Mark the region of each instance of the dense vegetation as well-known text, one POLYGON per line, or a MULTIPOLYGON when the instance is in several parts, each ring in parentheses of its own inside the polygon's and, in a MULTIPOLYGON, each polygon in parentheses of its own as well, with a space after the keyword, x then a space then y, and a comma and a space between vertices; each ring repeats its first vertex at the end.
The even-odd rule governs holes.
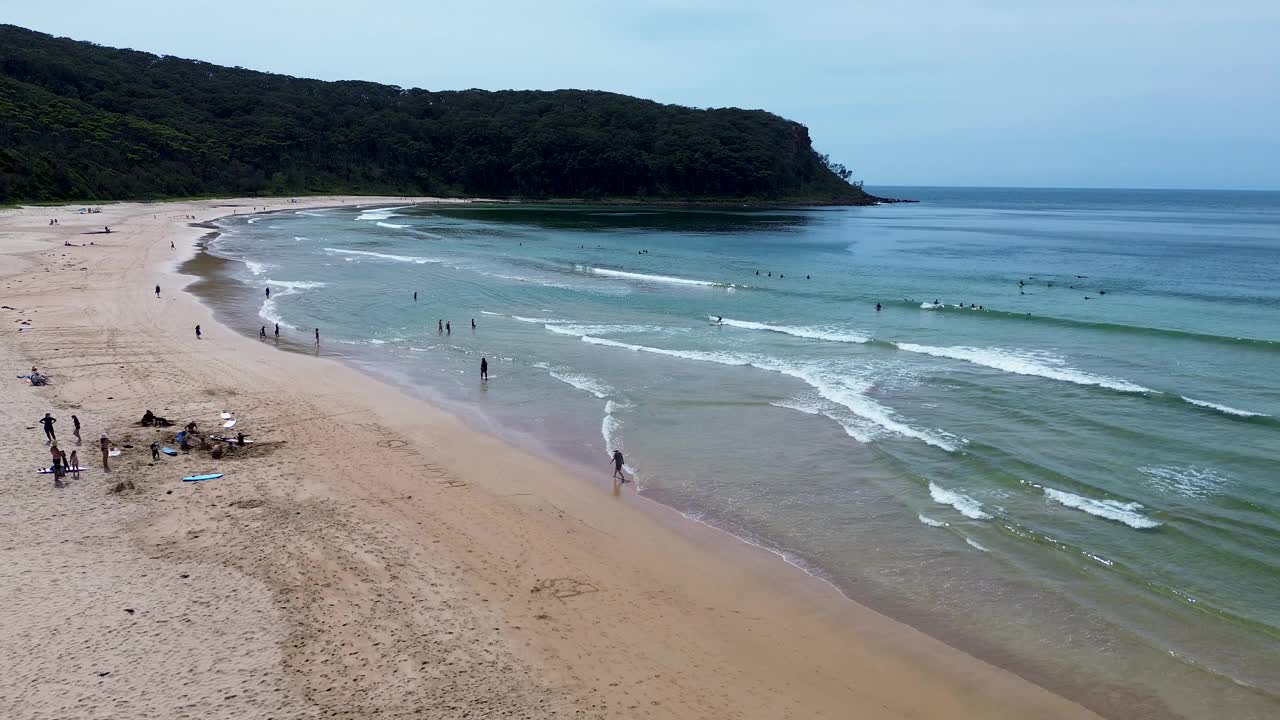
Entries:
POLYGON ((0 200, 112 199, 244 194, 371 193, 546 198, 749 199, 787 201, 861 203, 871 199, 848 180, 848 171, 814 152, 806 127, 760 110, 698 110, 597 91, 429 91, 362 82, 323 82, 105 47, 0 24, 0 200))

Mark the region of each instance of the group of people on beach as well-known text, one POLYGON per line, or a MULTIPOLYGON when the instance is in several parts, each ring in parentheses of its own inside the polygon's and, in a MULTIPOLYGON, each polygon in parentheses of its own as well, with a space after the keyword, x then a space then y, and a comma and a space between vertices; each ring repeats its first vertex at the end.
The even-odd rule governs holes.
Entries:
MULTIPOLYGON (((70 454, 59 448, 54 425, 57 421, 50 413, 46 413, 38 422, 43 426, 46 437, 46 443, 49 447, 52 464, 48 470, 53 476, 55 485, 59 485, 68 472, 78 479, 79 473, 83 469, 80 464, 77 450, 72 450, 70 454)), ((100 445, 102 456, 102 463, 104 472, 109 472, 110 441, 107 434, 103 433, 100 438, 100 445)), ((74 413, 71 417, 73 424, 73 432, 77 446, 81 444, 81 422, 74 413)))

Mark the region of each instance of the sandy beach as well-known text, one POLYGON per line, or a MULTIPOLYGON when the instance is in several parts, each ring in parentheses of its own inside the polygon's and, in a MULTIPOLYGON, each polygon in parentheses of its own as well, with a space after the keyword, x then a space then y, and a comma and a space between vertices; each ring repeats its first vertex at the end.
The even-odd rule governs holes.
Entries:
POLYGON ((104 205, 101 213, 80 215, 73 206, 0 209, 0 365, 8 374, 0 389, 6 431, 0 437, 0 480, 5 520, 0 531, 0 718, 92 718, 1074 718, 1097 717, 1084 708, 848 600, 777 558, 612 486, 603 461, 597 478, 522 451, 330 358, 280 350, 217 324, 210 311, 181 289, 193 279, 176 272, 209 230, 196 225, 236 211, 404 202, 405 198, 315 198, 296 203, 256 199, 104 205), (216 460, 198 450, 151 462, 150 443, 166 444, 190 420, 209 433, 228 409, 254 443, 216 460), (77 450, 88 471, 61 488, 35 470, 50 462, 39 417, 53 414, 61 448, 77 450), (104 473, 96 443, 104 432, 123 452, 104 473), (147 409, 176 422, 171 429, 140 427, 138 420, 147 409), (35 365, 52 380, 35 388, 16 378, 35 365), (182 476, 224 472, 220 479, 184 484, 182 476), (82 445, 72 438, 72 413, 83 422, 82 445))

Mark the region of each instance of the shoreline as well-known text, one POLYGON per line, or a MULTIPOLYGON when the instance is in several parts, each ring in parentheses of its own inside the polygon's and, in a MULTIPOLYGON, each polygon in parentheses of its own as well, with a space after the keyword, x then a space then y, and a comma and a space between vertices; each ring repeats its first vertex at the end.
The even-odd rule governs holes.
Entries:
MULTIPOLYGON (((238 471, 204 487, 190 488, 161 480, 153 466, 125 464, 147 497, 122 503, 94 488, 99 503, 144 505, 152 515, 134 533, 183 546, 172 515, 190 518, 205 512, 195 505, 165 510, 165 491, 217 500, 251 492, 268 497, 267 507, 319 499, 338 506, 329 518, 340 526, 389 535, 390 559, 441 546, 464 570, 435 575, 462 590, 453 606, 486 606, 509 626, 486 640, 527 665, 533 695, 551 688, 550 698, 601 716, 635 716, 630 704, 642 695, 648 716, 835 717, 852 705, 868 718, 921 714, 936 717, 1093 717, 1091 712, 800 577, 776 558, 705 524, 676 530, 650 513, 622 506, 629 497, 611 498, 575 473, 488 436, 480 437, 457 419, 339 362, 319 363, 305 353, 277 353, 214 321, 211 310, 184 292, 172 309, 139 313, 153 298, 131 296, 107 277, 99 297, 119 304, 112 332, 126 332, 187 375, 200 376, 219 393, 196 404, 205 423, 218 400, 242 396, 255 436, 288 457, 283 464, 238 471), (186 318, 202 319, 212 329, 194 356, 186 318), (300 418, 290 404, 317 406, 316 415, 300 418), (314 475, 294 470, 305 457, 318 469, 314 475), (344 520, 347 505, 359 509, 360 523, 344 520), (429 507, 408 502, 426 493, 429 507), (429 520, 448 529, 421 529, 429 520), (650 675, 662 681, 636 685, 650 675)), ((304 641, 330 649, 310 656, 313 663, 284 663, 286 684, 302 682, 308 707, 341 699, 311 685, 319 661, 352 646, 379 669, 354 685, 372 694, 388 682, 402 692, 394 662, 358 642, 339 642, 342 626, 322 619, 304 641)), ((116 252, 132 279, 149 289, 155 266, 168 264, 167 282, 190 283, 157 241, 173 238, 194 249, 203 227, 166 227, 112 232, 134 243, 116 252)), ((219 553, 201 541, 181 552, 220 563, 272 587, 273 559, 247 560, 216 509, 201 520, 234 551, 219 553)), ((220 209, 201 203, 112 207, 89 220, 98 223, 110 213, 141 221, 142 216, 188 205, 212 221, 220 209)), ((79 372, 74 361, 54 368, 55 385, 41 390, 14 384, 6 395, 62 395, 82 382, 61 383, 65 374, 79 372)), ((307 593, 358 595, 338 574, 324 589, 273 590, 276 610, 307 593)), ((114 424, 137 415, 96 397, 60 397, 61 402, 112 415, 114 424)), ((74 326, 78 303, 53 311, 86 342, 98 332, 91 322, 74 326)), ((40 324, 14 350, 50 355, 62 348, 43 345, 40 324)), ((104 362, 99 391, 130 375, 126 363, 104 362)), ((23 289, 46 313, 57 300, 57 291, 23 289)), ((371 614, 371 618, 409 623, 412 611, 371 614)), ((398 579, 378 585, 391 595, 410 582, 397 570, 398 579)), ((314 572, 310 560, 297 558, 289 572, 314 572)), ((307 541, 324 546, 326 538, 296 527, 307 541)), ((17 478, 16 460, 6 466, 5 481, 17 478)), ((39 452, 13 449, 8 455, 38 458, 39 452)), ((337 205, 294 203, 282 210, 337 205)), ((510 683, 510 677, 480 674, 489 681, 510 683)), ((52 208, 37 208, 34 215, 57 215, 52 208)), ((672 517, 679 512, 649 499, 672 517)), ((31 491, 49 493, 45 482, 31 491)))

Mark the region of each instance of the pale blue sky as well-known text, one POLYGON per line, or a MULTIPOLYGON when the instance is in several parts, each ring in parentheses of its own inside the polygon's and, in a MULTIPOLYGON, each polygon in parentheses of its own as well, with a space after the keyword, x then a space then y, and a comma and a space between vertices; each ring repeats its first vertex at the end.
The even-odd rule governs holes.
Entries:
POLYGON ((849 166, 870 185, 913 184, 1101 187, 1280 188, 1280 0, 1078 0, 1068 3, 1029 0, 782 2, 695 0, 520 2, 502 0, 311 2, 260 0, 0 0, 0 21, 105 44, 321 79, 361 79, 430 89, 583 88, 608 90, 686 105, 764 108, 808 125, 817 148, 849 166))

